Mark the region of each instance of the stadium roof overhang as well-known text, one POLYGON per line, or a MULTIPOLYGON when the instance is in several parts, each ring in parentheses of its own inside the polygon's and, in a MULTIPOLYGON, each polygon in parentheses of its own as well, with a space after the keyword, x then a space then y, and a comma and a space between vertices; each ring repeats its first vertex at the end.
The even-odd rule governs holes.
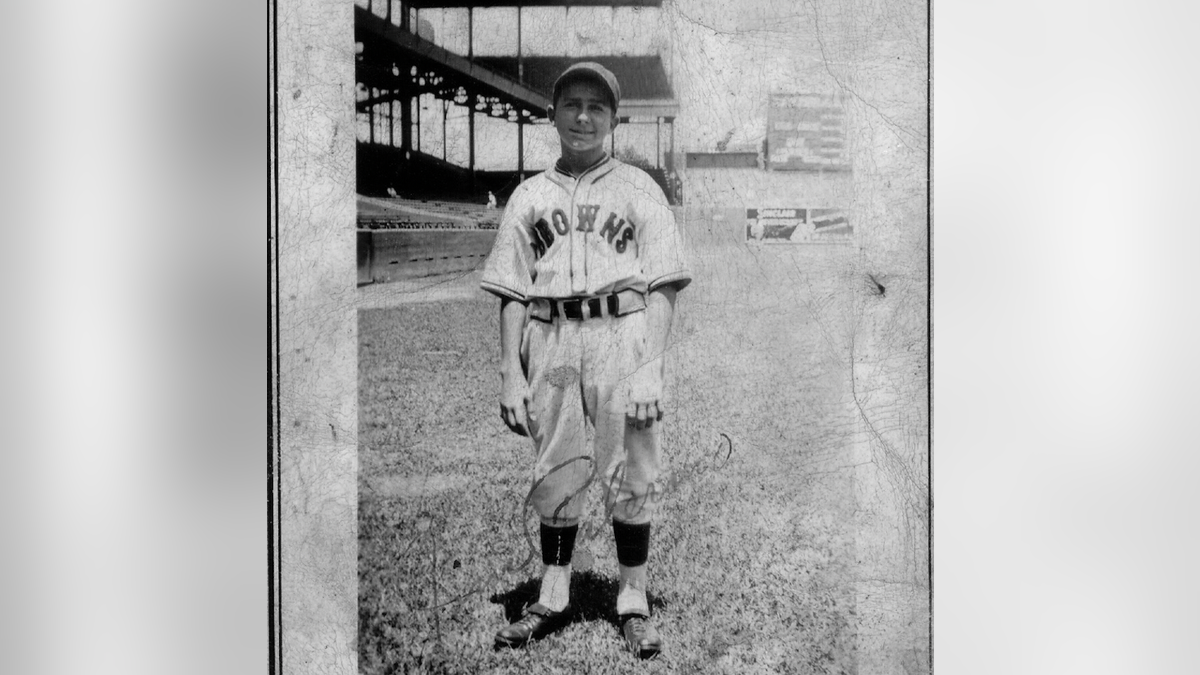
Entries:
POLYGON ((529 121, 545 118, 555 78, 571 64, 580 61, 596 61, 611 70, 620 82, 623 94, 618 113, 622 121, 674 120, 680 108, 669 82, 661 57, 657 55, 564 57, 560 56, 529 56, 519 59, 515 56, 467 58, 444 49, 359 7, 355 7, 356 39, 363 43, 364 54, 359 56, 356 71, 357 82, 380 91, 380 96, 359 101, 360 110, 379 102, 422 94, 432 94, 441 100, 452 100, 461 105, 474 105, 475 109, 503 119, 529 121))
POLYGON ((492 69, 442 48, 356 5, 355 10, 355 39, 363 43, 363 51, 372 53, 359 55, 356 66, 356 80, 365 86, 384 92, 377 98, 370 98, 358 102, 360 109, 378 102, 427 93, 465 105, 474 97, 477 108, 493 116, 512 119, 545 117, 549 99, 545 94, 492 69))
POLYGON ((414 8, 422 9, 431 8, 477 8, 500 7, 581 7, 585 6, 594 7, 661 7, 663 0, 408 0, 408 5, 414 8))
POLYGON ((609 69, 621 84, 622 96, 618 112, 622 121, 650 121, 659 118, 672 119, 678 115, 679 106, 669 82, 661 57, 656 55, 616 56, 605 55, 572 57, 554 56, 526 56, 518 62, 517 57, 477 57, 475 62, 513 79, 521 72, 523 80, 529 87, 548 97, 552 95, 554 80, 571 64, 581 61, 597 62, 609 69))

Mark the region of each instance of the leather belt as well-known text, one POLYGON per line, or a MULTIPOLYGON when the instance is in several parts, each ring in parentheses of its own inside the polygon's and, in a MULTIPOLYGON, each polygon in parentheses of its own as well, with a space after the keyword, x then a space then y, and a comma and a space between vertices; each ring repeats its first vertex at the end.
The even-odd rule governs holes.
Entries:
POLYGON ((559 319, 574 320, 582 320, 593 318, 622 316, 645 309, 645 300, 643 294, 632 290, 625 290, 619 292, 602 296, 573 298, 536 298, 530 301, 530 315, 534 318, 549 322, 559 319))

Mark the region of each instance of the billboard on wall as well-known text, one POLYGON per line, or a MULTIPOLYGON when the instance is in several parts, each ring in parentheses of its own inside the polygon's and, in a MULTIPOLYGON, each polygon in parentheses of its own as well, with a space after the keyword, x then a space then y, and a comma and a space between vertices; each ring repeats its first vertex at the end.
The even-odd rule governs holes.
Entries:
POLYGON ((772 94, 768 100, 766 165, 769 170, 794 171, 849 171, 850 165, 846 143, 846 122, 842 96, 827 94, 772 94))
POLYGON ((751 208, 746 210, 746 241, 751 243, 770 244, 837 243, 851 242, 853 238, 853 229, 845 212, 841 209, 821 208, 751 208))

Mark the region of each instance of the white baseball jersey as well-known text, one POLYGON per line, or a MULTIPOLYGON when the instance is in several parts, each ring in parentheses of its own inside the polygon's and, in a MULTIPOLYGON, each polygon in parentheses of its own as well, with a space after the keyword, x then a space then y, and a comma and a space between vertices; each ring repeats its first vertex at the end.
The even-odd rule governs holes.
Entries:
POLYGON ((559 165, 529 179, 516 188, 507 206, 492 249, 485 264, 481 287, 492 293, 525 302, 535 298, 561 298, 602 295, 629 289, 645 293, 666 284, 686 285, 692 278, 685 264, 682 244, 675 219, 659 186, 643 171, 607 156, 575 179, 559 165))

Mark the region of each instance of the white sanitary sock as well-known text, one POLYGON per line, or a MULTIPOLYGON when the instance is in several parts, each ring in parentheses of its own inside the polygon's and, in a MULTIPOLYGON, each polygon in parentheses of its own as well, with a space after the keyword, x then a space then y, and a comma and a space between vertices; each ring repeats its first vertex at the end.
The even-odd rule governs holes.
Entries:
POLYGON ((619 566, 620 580, 620 588, 617 600, 617 615, 632 614, 639 614, 650 615, 646 593, 647 583, 647 569, 645 564, 634 567, 619 566))
POLYGON ((539 598, 538 602, 553 611, 562 611, 569 604, 570 598, 569 593, 571 570, 571 565, 560 566, 554 565, 546 565, 542 579, 539 598))

